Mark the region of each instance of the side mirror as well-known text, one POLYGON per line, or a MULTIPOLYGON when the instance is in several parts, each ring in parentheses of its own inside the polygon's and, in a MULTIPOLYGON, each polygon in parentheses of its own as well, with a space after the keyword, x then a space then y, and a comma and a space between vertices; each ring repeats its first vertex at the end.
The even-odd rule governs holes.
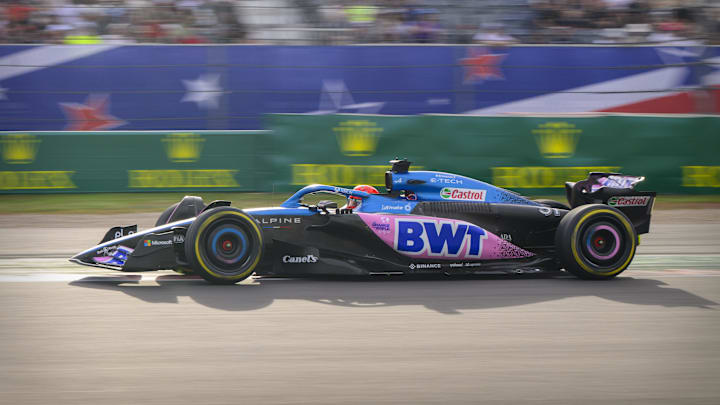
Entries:
POLYGON ((337 209, 338 205, 337 206, 337 202, 328 200, 322 200, 324 201, 320 201, 317 205, 318 208, 326 213, 328 212, 328 209, 337 209))

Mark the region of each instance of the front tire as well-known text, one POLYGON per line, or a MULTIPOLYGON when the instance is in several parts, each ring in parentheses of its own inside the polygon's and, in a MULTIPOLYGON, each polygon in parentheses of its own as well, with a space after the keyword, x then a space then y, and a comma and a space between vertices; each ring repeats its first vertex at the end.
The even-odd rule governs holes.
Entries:
POLYGON ((185 241, 185 254, 194 272, 210 282, 218 284, 231 284, 236 283, 250 276, 260 263, 262 254, 262 232, 252 217, 241 210, 230 207, 222 207, 204 212, 195 219, 188 229, 185 241))
POLYGON ((578 207, 566 214, 561 220, 556 233, 555 242, 558 258, 566 271, 580 278, 587 279, 608 279, 616 276, 626 269, 634 257, 637 245, 637 235, 631 222, 624 214, 615 208, 600 204, 592 204, 578 207))

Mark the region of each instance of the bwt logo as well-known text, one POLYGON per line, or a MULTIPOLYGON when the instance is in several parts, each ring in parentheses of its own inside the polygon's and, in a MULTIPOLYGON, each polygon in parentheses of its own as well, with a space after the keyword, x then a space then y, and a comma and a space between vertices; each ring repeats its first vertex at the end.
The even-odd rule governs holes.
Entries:
POLYGON ((396 219, 396 231, 394 247, 399 252, 410 255, 426 255, 440 257, 479 257, 482 252, 483 240, 488 237, 484 229, 473 225, 441 220, 410 220, 396 219))

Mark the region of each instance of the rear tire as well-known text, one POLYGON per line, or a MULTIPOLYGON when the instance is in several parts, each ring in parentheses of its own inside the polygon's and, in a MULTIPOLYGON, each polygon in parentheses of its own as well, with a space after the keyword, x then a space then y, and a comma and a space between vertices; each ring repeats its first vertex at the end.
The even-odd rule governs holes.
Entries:
POLYGON ((222 207, 203 212, 193 222, 188 229, 185 241, 185 255, 194 272, 208 281, 217 284, 231 284, 236 283, 248 277, 254 272, 261 260, 262 252, 262 232, 252 217, 241 210, 230 207, 222 207))
POLYGON ((555 242, 558 258, 566 271, 582 279, 607 279, 615 277, 627 268, 634 256, 637 245, 637 235, 631 222, 624 214, 615 208, 601 204, 592 204, 578 207, 572 210, 563 217, 558 227, 555 238, 555 242))

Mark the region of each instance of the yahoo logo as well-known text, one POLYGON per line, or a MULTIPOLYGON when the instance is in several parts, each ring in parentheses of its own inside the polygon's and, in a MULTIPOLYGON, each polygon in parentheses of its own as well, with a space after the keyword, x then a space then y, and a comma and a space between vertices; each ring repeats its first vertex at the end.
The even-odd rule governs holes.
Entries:
POLYGON ((484 229, 470 224, 444 220, 418 220, 396 219, 394 247, 397 251, 409 255, 426 255, 440 257, 481 257, 483 241, 488 237, 484 229))

